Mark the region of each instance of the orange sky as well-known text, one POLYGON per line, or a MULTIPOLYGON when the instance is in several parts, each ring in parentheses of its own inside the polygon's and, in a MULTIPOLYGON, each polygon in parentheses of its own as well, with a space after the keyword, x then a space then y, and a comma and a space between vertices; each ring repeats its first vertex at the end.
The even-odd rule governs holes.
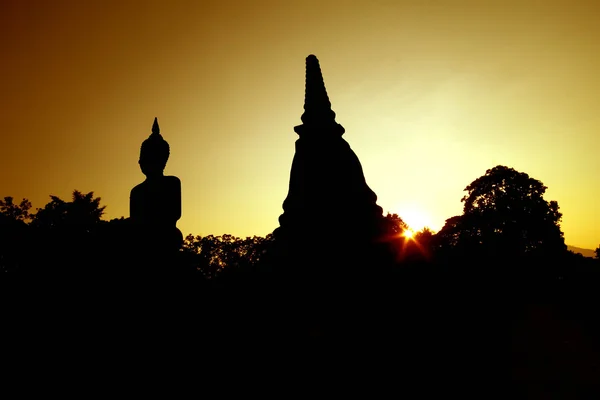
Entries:
POLYGON ((600 6, 591 1, 399 1, 131 1, 29 1, 7 0, 0 2, 0 43, 3 51, 0 66, 0 112, 2 127, 0 197, 30 198, 35 208, 45 205, 51 193, 67 200, 74 189, 102 196, 108 219, 128 215, 129 190, 144 179, 137 163, 141 142, 150 134, 153 118, 158 116, 163 136, 171 144, 171 156, 165 172, 182 179, 183 216, 178 225, 184 234, 266 235, 276 227, 287 188, 296 135, 293 130, 303 111, 305 57, 312 53, 318 56, 337 121, 346 128, 345 138, 360 158, 368 184, 375 191, 384 210, 398 213, 410 223, 440 229, 446 218, 462 213, 463 188, 499 163, 526 173, 548 185, 546 200, 557 200, 564 215, 562 225, 567 244, 594 249, 600 242, 599 180, 600 166, 600 23, 600 6))

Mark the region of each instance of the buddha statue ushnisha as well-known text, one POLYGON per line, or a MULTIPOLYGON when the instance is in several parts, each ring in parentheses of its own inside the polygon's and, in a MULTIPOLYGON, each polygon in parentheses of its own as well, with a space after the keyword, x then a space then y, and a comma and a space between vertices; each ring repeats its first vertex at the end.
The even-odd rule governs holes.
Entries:
POLYGON ((156 251, 165 250, 178 250, 183 241, 183 237, 176 225, 181 216, 181 181, 175 176, 165 176, 163 172, 170 154, 170 146, 162 137, 157 119, 155 118, 151 134, 142 144, 140 154, 139 163, 141 170, 146 177, 145 181, 132 188, 130 195, 130 217, 135 226, 141 229, 149 245, 156 251))

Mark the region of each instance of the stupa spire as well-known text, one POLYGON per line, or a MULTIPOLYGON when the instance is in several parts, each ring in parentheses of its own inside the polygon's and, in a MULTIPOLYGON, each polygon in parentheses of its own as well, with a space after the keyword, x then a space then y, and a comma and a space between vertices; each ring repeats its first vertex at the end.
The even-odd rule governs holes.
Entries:
POLYGON ((301 117, 303 124, 295 127, 294 129, 300 136, 307 131, 316 129, 321 130, 331 130, 341 136, 345 131, 343 127, 335 121, 336 113, 332 110, 331 105, 324 82, 319 62, 316 56, 311 54, 306 59, 306 74, 304 112, 301 117))

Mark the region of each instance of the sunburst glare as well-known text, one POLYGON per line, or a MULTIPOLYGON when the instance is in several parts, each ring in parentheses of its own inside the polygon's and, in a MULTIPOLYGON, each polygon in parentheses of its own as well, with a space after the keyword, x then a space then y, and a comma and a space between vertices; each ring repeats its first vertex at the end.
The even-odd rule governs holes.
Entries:
POLYGON ((402 219, 408 225, 409 229, 412 233, 406 237, 411 237, 417 232, 421 230, 426 227, 432 227, 431 218, 427 214, 427 213, 418 208, 419 207, 398 207, 398 214, 402 219))

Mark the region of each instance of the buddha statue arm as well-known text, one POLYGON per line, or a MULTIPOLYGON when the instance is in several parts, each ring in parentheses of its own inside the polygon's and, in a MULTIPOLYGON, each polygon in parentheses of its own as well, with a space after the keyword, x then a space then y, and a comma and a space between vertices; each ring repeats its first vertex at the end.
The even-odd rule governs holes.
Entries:
POLYGON ((181 218, 182 209, 181 194, 181 183, 179 179, 175 176, 166 176, 164 180, 165 186, 164 185, 165 194, 169 193, 168 195, 164 217, 165 217, 172 223, 174 223, 181 218))
POLYGON ((178 220, 181 218, 182 211, 181 192, 181 183, 179 179, 180 178, 174 177, 175 197, 175 203, 173 209, 175 219, 178 220))
POLYGON ((136 188, 133 188, 130 193, 130 218, 134 221, 139 221, 140 219, 140 208, 138 196, 136 188))

